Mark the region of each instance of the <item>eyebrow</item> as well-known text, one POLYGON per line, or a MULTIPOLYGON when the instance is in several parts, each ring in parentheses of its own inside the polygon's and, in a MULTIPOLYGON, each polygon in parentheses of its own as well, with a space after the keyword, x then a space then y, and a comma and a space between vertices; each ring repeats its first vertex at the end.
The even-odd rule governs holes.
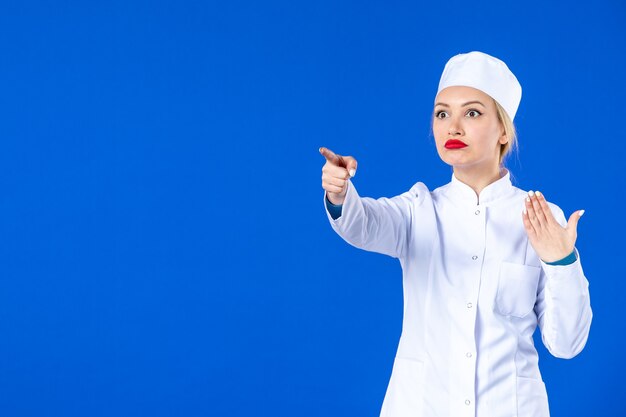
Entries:
MULTIPOLYGON (((484 107, 486 108, 486 106, 482 103, 480 101, 474 100, 476 101, 470 101, 463 104, 462 103, 462 107, 471 104, 479 104, 484 107)), ((448 107, 450 106, 444 103, 439 102, 434 105, 436 106, 440 105, 441 106, 448 107)))

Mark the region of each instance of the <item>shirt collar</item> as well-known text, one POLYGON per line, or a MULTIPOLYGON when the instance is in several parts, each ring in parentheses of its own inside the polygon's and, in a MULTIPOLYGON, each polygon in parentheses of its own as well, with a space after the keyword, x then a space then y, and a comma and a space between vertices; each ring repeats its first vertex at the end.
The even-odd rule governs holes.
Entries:
POLYGON ((448 189, 450 198, 464 202, 469 202, 476 204, 485 205, 504 197, 510 194, 513 188, 510 178, 510 173, 506 168, 502 168, 500 172, 501 177, 497 180, 485 187, 480 193, 479 197, 477 197, 475 192, 472 188, 455 177, 453 172, 450 185, 448 189))

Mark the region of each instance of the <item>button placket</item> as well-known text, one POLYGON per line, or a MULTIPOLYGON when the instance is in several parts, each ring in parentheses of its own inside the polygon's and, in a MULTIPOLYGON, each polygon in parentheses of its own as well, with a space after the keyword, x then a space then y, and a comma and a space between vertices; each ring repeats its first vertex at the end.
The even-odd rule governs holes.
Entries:
MULTIPOLYGON (((482 206, 479 205, 475 210, 474 213, 475 216, 480 216, 482 211, 482 206)), ((473 255, 471 259, 475 261, 478 260, 478 256, 477 255, 473 255)), ((484 219, 480 218, 481 221, 484 219)))
POLYGON ((484 207, 480 205, 474 205, 467 213, 467 221, 473 230, 472 238, 468 240, 466 248, 468 250, 467 257, 468 270, 473 275, 472 284, 467 286, 468 290, 465 294, 466 302, 465 306, 467 313, 463 318, 468 334, 456 351, 456 357, 455 361, 462 371, 463 389, 457 392, 459 402, 456 407, 456 415, 470 417, 475 415, 474 395, 476 374, 476 341, 473 336, 476 328, 476 322, 478 294, 482 272, 482 261, 484 253, 486 212, 484 207), (471 265, 468 263, 471 256, 471 265))

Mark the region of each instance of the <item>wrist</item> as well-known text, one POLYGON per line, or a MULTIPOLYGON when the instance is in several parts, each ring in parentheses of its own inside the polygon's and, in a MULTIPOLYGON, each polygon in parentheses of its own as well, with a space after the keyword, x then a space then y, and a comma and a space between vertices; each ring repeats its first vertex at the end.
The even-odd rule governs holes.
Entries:
POLYGON ((575 248, 571 253, 564 257, 555 261, 542 261, 548 265, 568 265, 574 263, 577 259, 576 252, 575 248))
POLYGON ((342 205, 345 199, 345 194, 343 195, 327 192, 326 197, 329 203, 333 205, 339 206, 342 205))

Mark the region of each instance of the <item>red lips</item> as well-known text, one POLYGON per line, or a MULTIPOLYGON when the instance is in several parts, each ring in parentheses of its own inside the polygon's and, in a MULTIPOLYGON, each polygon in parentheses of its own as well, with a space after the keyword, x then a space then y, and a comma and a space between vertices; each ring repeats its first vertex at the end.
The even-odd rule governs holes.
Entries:
POLYGON ((451 139, 445 142, 445 148, 450 149, 460 149, 468 146, 467 144, 463 142, 458 140, 451 139))

